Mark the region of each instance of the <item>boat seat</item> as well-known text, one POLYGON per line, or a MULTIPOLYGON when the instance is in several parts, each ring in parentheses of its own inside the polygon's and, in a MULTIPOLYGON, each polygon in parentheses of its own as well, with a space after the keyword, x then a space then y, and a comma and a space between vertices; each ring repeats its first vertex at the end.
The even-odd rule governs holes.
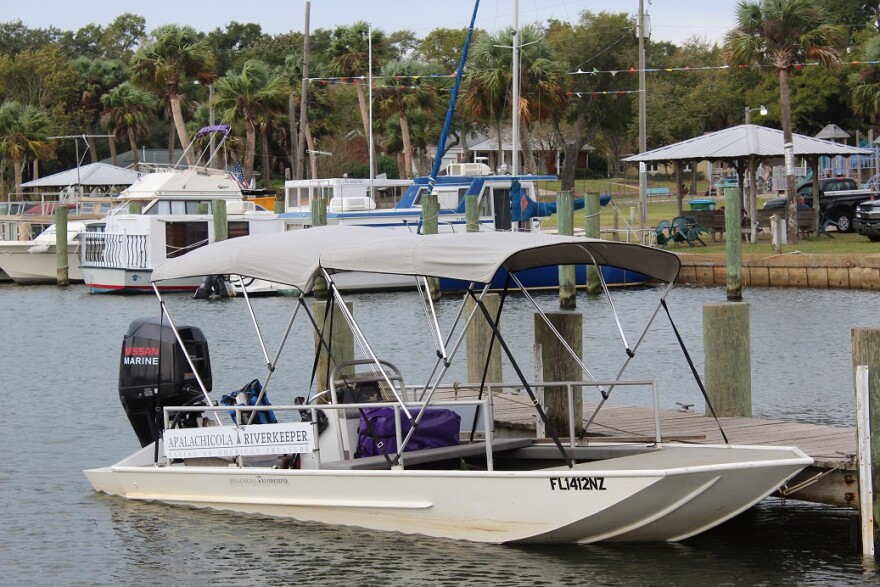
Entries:
MULTIPOLYGON (((458 458, 484 455, 486 450, 485 442, 480 441, 473 443, 403 452, 403 460, 406 465, 416 465, 458 458)), ((321 463, 320 469, 347 470, 378 470, 391 468, 384 454, 356 459, 326 462, 321 463)), ((508 451, 531 446, 533 442, 533 438, 505 438, 492 441, 493 453, 508 451)))

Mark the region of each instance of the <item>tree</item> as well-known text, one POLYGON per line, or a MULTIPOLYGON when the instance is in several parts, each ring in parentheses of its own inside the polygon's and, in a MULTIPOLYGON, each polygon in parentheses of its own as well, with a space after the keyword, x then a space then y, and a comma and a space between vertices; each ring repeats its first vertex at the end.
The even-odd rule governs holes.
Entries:
MULTIPOLYGON (((635 94, 618 94, 637 88, 635 76, 613 76, 606 73, 585 73, 569 76, 568 91, 571 97, 568 106, 552 113, 552 122, 564 155, 560 177, 563 190, 573 190, 575 181, 578 157, 583 148, 601 134, 607 149, 606 154, 613 172, 621 155, 631 148, 632 142, 627 130, 634 117, 635 94)), ((569 71, 578 70, 587 72, 624 71, 637 61, 637 42, 632 32, 631 18, 625 13, 596 13, 584 11, 576 25, 554 21, 548 24, 546 40, 559 58, 568 63, 569 71)))
POLYGON ((9 101, 0 106, 0 154, 13 160, 14 178, 14 187, 15 193, 21 193, 21 185, 23 181, 23 167, 28 155, 38 159, 45 157, 49 154, 50 150, 48 139, 51 129, 50 119, 45 112, 34 106, 22 104, 16 101, 9 101))
POLYGON ((81 92, 80 101, 83 125, 84 124, 92 162, 97 162, 97 153, 94 142, 92 125, 98 121, 102 110, 102 97, 111 89, 124 82, 128 75, 127 67, 120 60, 112 60, 81 58, 74 61, 74 66, 78 73, 81 92))
MULTIPOLYGON (((848 39, 848 33, 844 27, 828 23, 826 15, 817 0, 742 0, 737 7, 736 27, 727 34, 723 54, 726 62, 732 66, 773 66, 779 78, 780 104, 784 142, 786 146, 786 168, 793 169, 791 97, 790 93, 790 79, 796 64, 809 60, 825 65, 837 64, 848 39)), ((787 232, 788 242, 798 243, 797 209, 794 174, 790 172, 787 176, 788 215, 787 232)))
POLYGON ((209 45, 193 28, 188 26, 164 25, 154 30, 151 35, 153 39, 134 53, 130 63, 132 80, 135 84, 164 98, 169 102, 174 123, 181 146, 186 153, 189 164, 193 164, 192 154, 188 151, 189 141, 182 112, 180 89, 183 82, 195 79, 202 83, 210 83, 214 80, 215 60, 209 45))
MULTIPOLYGON (((365 89, 366 85, 366 79, 370 76, 369 65, 370 25, 363 21, 359 21, 350 26, 340 26, 334 29, 329 49, 331 60, 328 68, 332 75, 348 78, 362 78, 358 80, 354 80, 363 124, 364 137, 370 137, 368 108, 365 89)), ((373 66, 375 70, 381 68, 384 62, 387 51, 387 39, 383 31, 377 29, 372 31, 372 40, 373 66)))
POLYGON ((215 90, 214 105, 218 108, 222 120, 229 124, 242 123, 245 128, 245 151, 243 168, 246 182, 253 177, 257 125, 271 118, 273 114, 286 109, 288 95, 290 88, 282 75, 271 71, 265 63, 253 60, 245 63, 240 73, 231 72, 216 81, 214 85, 215 90))
POLYGON ((498 141, 499 161, 503 158, 502 149, 503 128, 508 117, 516 116, 520 124, 521 144, 516 148, 522 148, 526 173, 535 173, 535 162, 531 152, 530 132, 532 124, 549 116, 551 112, 565 106, 567 98, 563 79, 567 64, 557 61, 536 25, 528 25, 520 29, 518 39, 520 50, 520 102, 512 108, 508 108, 512 101, 512 61, 513 29, 509 28, 492 35, 481 36, 474 48, 472 67, 465 72, 467 88, 463 102, 465 109, 477 118, 494 124, 498 141))
POLYGON ((411 137, 408 121, 408 112, 432 107, 436 101, 437 95, 432 85, 422 85, 421 76, 428 75, 430 71, 415 61, 391 61, 383 68, 382 73, 385 82, 378 90, 378 107, 380 115, 384 117, 396 116, 399 124, 404 160, 403 177, 412 177, 414 170, 411 137))
POLYGON ((128 81, 110 90, 100 98, 100 102, 103 107, 101 115, 101 124, 113 134, 115 140, 122 140, 125 136, 129 140, 132 156, 133 167, 135 171, 139 171, 138 140, 149 136, 149 123, 157 106, 157 99, 153 94, 135 87, 128 81))

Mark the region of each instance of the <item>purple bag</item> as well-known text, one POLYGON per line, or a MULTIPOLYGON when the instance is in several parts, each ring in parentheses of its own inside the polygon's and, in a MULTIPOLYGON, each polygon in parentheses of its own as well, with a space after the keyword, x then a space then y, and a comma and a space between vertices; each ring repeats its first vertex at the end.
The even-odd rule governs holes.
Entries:
MULTIPOLYGON (((364 409, 358 428, 358 445, 355 458, 374 456, 385 454, 394 455, 397 451, 394 412, 393 408, 384 407, 364 409)), ((416 432, 405 447, 405 451, 459 445, 459 434, 461 417, 454 411, 442 408, 428 408, 417 427, 416 432)), ((401 423, 402 435, 404 439, 411 427, 406 417, 402 414, 401 423)))

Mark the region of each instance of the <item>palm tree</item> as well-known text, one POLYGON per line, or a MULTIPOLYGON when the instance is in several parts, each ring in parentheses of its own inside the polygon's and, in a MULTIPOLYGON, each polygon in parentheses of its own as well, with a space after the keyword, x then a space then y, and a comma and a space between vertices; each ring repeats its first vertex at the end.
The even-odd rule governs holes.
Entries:
POLYGON ((82 57, 73 62, 79 76, 80 99, 86 132, 86 140, 88 144, 92 163, 97 162, 97 152, 92 134, 92 125, 96 123, 101 115, 102 106, 101 99, 109 90, 124 82, 128 77, 127 66, 120 60, 93 59, 82 57))
MULTIPOLYGON (((779 78, 781 112, 784 142, 786 146, 786 168, 791 169, 793 165, 790 89, 790 77, 796 64, 807 60, 816 61, 824 65, 832 65, 838 63, 848 38, 846 29, 838 25, 829 24, 823 8, 817 0, 742 0, 738 5, 736 14, 737 26, 727 34, 723 53, 725 61, 732 66, 754 65, 759 66, 770 65, 774 67, 779 78)), ((788 242, 797 242, 797 204, 795 196, 795 177, 790 171, 787 176, 788 217, 787 232, 788 242)))
POLYGON ((413 150, 408 121, 408 111, 427 109, 432 107, 436 101, 437 95, 433 87, 421 85, 420 76, 430 73, 425 67, 414 61, 391 61, 383 68, 382 75, 385 80, 384 84, 378 91, 378 109, 381 116, 385 118, 394 116, 398 118, 404 158, 404 166, 403 177, 408 178, 412 176, 414 170, 413 161, 413 150))
POLYGON ((153 116, 157 103, 156 98, 150 93, 135 87, 131 83, 125 82, 105 94, 101 99, 103 110, 101 116, 101 124, 114 134, 114 140, 120 140, 124 137, 128 138, 130 145, 134 170, 139 172, 138 145, 138 139, 146 138, 149 134, 149 123, 153 116))
MULTIPOLYGON (((369 63, 370 25, 364 21, 359 21, 350 26, 339 26, 333 32, 329 49, 331 59, 329 69, 332 75, 350 78, 366 78, 370 76, 369 63)), ((381 68, 387 48, 387 40, 385 34, 380 30, 372 30, 373 63, 374 69, 381 68)), ((354 80, 359 104, 365 137, 369 137, 369 115, 365 89, 366 81, 354 80)))
POLYGON ((0 154, 13 160, 14 180, 14 187, 15 193, 21 193, 21 186, 23 178, 23 167, 26 159, 29 155, 37 159, 47 156, 51 150, 48 140, 51 129, 51 123, 47 114, 35 106, 22 104, 16 101, 9 101, 0 106, 0 154))
POLYGON ((181 146, 186 152, 189 164, 193 164, 192 155, 188 150, 189 141, 182 112, 180 89, 182 83, 195 79, 202 83, 211 83, 214 79, 215 58, 208 43, 190 26, 164 25, 152 31, 153 40, 144 45, 133 55, 130 65, 133 83, 165 99, 169 102, 174 123, 181 146))
POLYGON ((250 60, 245 63, 240 73, 231 72, 216 81, 214 85, 215 90, 214 105, 218 108, 222 120, 227 124, 243 123, 245 128, 245 142, 244 169, 245 181, 249 181, 253 175, 256 137, 256 128, 259 123, 270 118, 273 113, 285 110, 290 89, 283 75, 271 71, 268 65, 260 61, 250 60))
MULTIPOLYGON (((530 128, 533 123, 546 118, 556 109, 563 108, 568 101, 564 85, 566 66, 554 59, 552 52, 543 40, 540 30, 534 24, 521 28, 519 36, 520 54, 520 102, 516 110, 522 129, 520 146, 523 150, 527 173, 535 173, 534 160, 531 154, 530 128)), ((508 108, 512 100, 512 59, 513 29, 509 28, 490 36, 481 36, 474 48, 472 64, 465 75, 466 91, 462 106, 475 118, 495 125, 498 138, 499 162, 502 157, 502 128, 507 117, 513 114, 508 108)))

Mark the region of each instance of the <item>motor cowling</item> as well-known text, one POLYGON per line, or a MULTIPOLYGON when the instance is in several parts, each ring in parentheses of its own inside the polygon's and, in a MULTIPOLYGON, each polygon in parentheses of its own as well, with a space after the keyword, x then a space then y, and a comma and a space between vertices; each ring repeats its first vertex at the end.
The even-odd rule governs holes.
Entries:
MULTIPOLYGON (((139 318, 131 322, 122 342, 119 376, 119 392, 121 403, 142 446, 146 446, 153 441, 162 425, 161 406, 197 405, 203 403, 204 397, 192 368, 186 358, 188 354, 208 392, 212 389, 211 368, 207 341, 199 328, 187 325, 178 325, 177 329, 183 342, 181 347, 170 323, 161 317, 139 318)), ((178 427, 194 426, 201 413, 190 412, 179 416, 178 427)))

